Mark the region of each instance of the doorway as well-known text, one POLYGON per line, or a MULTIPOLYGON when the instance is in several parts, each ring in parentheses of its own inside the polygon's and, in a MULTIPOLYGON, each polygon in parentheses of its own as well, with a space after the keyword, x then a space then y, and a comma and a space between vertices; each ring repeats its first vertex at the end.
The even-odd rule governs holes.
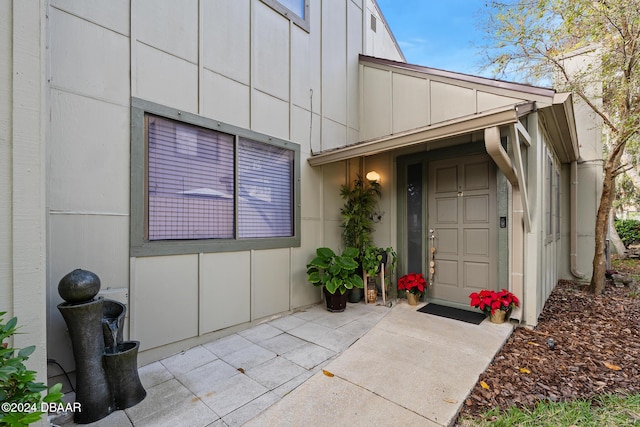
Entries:
POLYGON ((474 154, 455 158, 426 158, 421 161, 405 162, 399 170, 404 172, 402 187, 403 232, 406 272, 422 272, 429 281, 428 297, 430 301, 469 309, 469 294, 483 289, 498 289, 497 270, 497 231, 496 172, 494 164, 487 154, 474 154))

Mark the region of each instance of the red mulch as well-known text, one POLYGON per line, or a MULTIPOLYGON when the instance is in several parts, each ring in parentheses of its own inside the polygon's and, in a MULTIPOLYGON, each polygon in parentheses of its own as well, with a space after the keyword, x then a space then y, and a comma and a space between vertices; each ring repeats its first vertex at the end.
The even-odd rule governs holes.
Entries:
POLYGON ((640 295, 635 288, 607 285, 603 294, 596 297, 586 289, 568 281, 560 281, 546 303, 536 329, 517 328, 481 377, 462 407, 461 415, 473 416, 493 408, 505 409, 512 406, 529 407, 541 400, 561 401, 579 398, 589 398, 599 394, 610 393, 640 393, 640 295), (548 342, 552 338, 555 349, 550 348, 548 342), (487 383, 484 389, 481 382, 487 383))

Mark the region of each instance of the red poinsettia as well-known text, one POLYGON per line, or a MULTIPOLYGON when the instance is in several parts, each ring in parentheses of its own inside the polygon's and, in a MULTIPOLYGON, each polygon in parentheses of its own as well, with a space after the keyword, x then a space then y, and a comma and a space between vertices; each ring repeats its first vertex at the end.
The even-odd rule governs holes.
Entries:
POLYGON ((407 291, 413 294, 419 295, 419 296, 423 294, 427 286, 427 284, 423 274, 419 273, 411 273, 401 277, 398 281, 398 289, 407 291))
POLYGON ((471 300, 470 305, 473 307, 478 308, 486 314, 488 315, 493 314, 496 310, 509 311, 515 307, 519 307, 519 300, 514 294, 504 289, 499 292, 488 290, 483 290, 478 293, 474 292, 468 296, 471 300))

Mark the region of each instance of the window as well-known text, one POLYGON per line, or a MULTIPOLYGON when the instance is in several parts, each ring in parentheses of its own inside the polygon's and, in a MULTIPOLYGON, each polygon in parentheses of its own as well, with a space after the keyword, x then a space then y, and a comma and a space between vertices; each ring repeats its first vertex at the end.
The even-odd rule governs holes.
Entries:
POLYGON ((309 18, 309 0, 261 0, 266 4, 308 32, 310 31, 309 18))
POLYGON ((225 251, 299 246, 299 185, 299 148, 297 144, 281 140, 140 100, 134 99, 132 104, 131 249, 134 256, 225 251))

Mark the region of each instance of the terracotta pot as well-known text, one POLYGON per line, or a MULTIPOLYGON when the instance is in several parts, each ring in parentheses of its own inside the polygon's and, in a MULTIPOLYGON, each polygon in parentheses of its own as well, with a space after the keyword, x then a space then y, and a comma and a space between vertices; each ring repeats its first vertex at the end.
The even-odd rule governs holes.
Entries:
POLYGON ((490 316, 490 322, 500 324, 505 322, 505 318, 506 312, 501 310, 495 310, 490 316))
POLYGON ((406 294, 407 296, 408 304, 414 306, 418 305, 419 299, 420 298, 418 295, 408 292, 406 294))

